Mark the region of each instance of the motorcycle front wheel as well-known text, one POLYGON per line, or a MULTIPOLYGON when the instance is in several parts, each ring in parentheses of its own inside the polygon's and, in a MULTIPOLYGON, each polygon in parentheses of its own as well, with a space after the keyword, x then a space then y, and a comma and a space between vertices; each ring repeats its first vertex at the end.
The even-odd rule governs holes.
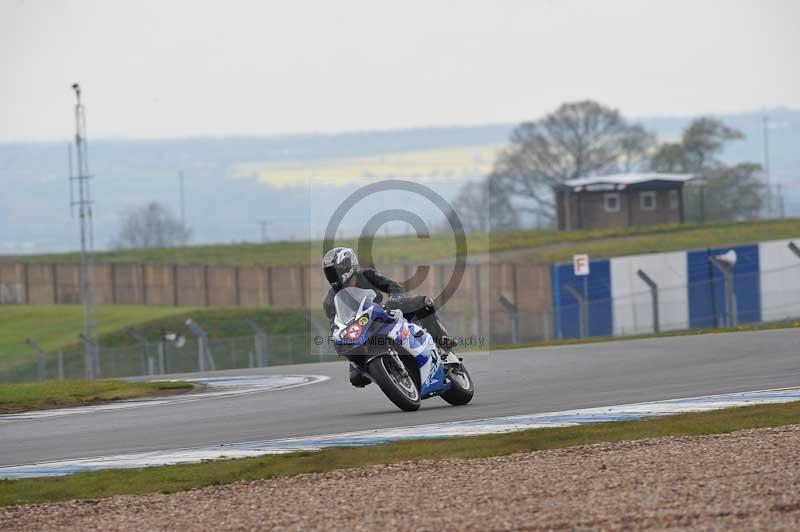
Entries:
POLYGON ((368 371, 383 392, 396 406, 405 411, 415 411, 419 409, 421 401, 419 390, 413 379, 400 359, 395 356, 385 355, 373 359, 368 366, 368 371))
POLYGON ((448 371, 448 377, 452 383, 451 387, 448 391, 441 394, 441 397, 450 404, 456 406, 464 405, 470 402, 474 394, 474 386, 470 376, 463 364, 459 364, 448 371))

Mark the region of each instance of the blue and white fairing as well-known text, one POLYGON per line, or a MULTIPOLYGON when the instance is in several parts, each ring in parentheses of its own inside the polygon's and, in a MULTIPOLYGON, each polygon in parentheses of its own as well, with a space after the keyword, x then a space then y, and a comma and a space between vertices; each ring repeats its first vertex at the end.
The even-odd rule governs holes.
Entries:
POLYGON ((421 387, 420 394, 422 398, 447 391, 451 385, 445 377, 444 367, 432 336, 422 327, 405 319, 401 311, 395 310, 387 312, 380 305, 373 302, 375 291, 356 288, 347 288, 337 293, 334 302, 337 310, 334 320, 333 339, 336 346, 361 346, 381 338, 392 339, 397 347, 401 347, 416 360, 419 370, 421 387))

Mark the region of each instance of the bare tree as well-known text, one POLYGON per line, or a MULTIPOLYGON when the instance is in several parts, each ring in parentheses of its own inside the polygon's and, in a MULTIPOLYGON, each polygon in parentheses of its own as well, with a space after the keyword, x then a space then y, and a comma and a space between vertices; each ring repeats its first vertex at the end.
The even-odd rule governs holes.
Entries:
POLYGON ((624 172, 630 172, 649 168, 649 156, 657 144, 656 135, 644 129, 645 128, 637 123, 628 127, 621 137, 621 149, 622 153, 621 168, 624 172))
POLYGON ((629 124, 618 111, 593 101, 582 101, 563 104, 555 111, 536 121, 522 123, 512 132, 509 148, 501 152, 490 175, 511 197, 525 200, 514 204, 519 211, 552 218, 554 207, 552 186, 563 181, 583 176, 634 170, 648 162, 648 153, 655 142, 654 136, 639 125, 629 124))
POLYGON ((119 231, 113 245, 118 248, 155 248, 182 245, 187 243, 191 235, 191 230, 185 226, 163 205, 157 202, 152 202, 126 210, 121 216, 119 231))
POLYGON ((652 157, 651 166, 656 171, 693 173, 698 179, 696 186, 690 186, 685 189, 686 218, 695 221, 751 219, 757 217, 764 204, 765 187, 758 178, 761 166, 754 163, 742 163, 732 166, 725 165, 718 157, 727 142, 743 138, 743 133, 726 125, 717 119, 704 117, 693 120, 684 131, 679 142, 662 144, 652 157))
POLYGON ((518 228, 520 224, 518 215, 504 189, 497 185, 497 179, 487 178, 479 182, 469 182, 462 186, 452 205, 464 228, 465 232, 483 232, 518 228))

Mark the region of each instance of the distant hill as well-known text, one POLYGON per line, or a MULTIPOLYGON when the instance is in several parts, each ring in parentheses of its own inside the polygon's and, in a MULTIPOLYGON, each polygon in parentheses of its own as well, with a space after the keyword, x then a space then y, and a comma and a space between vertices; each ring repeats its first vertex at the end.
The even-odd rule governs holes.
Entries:
MULTIPOLYGON (((177 172, 182 169, 186 176, 187 219, 194 230, 193 243, 257 241, 261 235, 257 220, 270 220, 269 232, 272 239, 304 239, 321 237, 334 208, 359 184, 387 177, 410 178, 421 181, 446 199, 452 199, 463 182, 478 178, 491 166, 490 155, 505 143, 515 124, 486 125, 267 137, 235 137, 150 140, 90 139, 90 167, 94 176, 96 247, 103 248, 109 244, 122 209, 153 199, 179 209, 177 172)), ((66 251, 78 248, 76 221, 69 216, 66 141, 62 143, 0 143, 0 254, 66 251)), ((781 108, 771 110, 770 146, 773 181, 786 183, 788 214, 800 215, 800 111, 781 108)), ((723 157, 730 162, 749 160, 761 163, 763 156, 761 112, 719 115, 725 122, 744 131, 747 139, 732 144, 723 157)), ((438 221, 440 214, 418 198, 389 193, 373 199, 370 205, 361 206, 341 225, 344 234, 356 233, 365 220, 377 211, 401 203, 427 221, 438 221)), ((640 122, 664 140, 675 139, 692 117, 642 118, 640 122)))

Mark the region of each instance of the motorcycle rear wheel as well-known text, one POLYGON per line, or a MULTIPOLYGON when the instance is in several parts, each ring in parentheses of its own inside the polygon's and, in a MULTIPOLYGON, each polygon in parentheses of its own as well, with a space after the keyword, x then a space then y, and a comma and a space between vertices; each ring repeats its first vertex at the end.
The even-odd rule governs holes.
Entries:
POLYGON ((465 366, 461 364, 449 370, 448 377, 452 384, 450 390, 441 394, 442 398, 451 405, 458 406, 465 405, 470 402, 474 394, 474 384, 465 366))
POLYGON ((379 356, 371 361, 368 365, 368 371, 385 395, 399 408, 405 411, 415 411, 419 409, 421 402, 419 390, 413 379, 400 360, 393 356, 379 356), (397 367, 398 363, 403 367, 397 367))

